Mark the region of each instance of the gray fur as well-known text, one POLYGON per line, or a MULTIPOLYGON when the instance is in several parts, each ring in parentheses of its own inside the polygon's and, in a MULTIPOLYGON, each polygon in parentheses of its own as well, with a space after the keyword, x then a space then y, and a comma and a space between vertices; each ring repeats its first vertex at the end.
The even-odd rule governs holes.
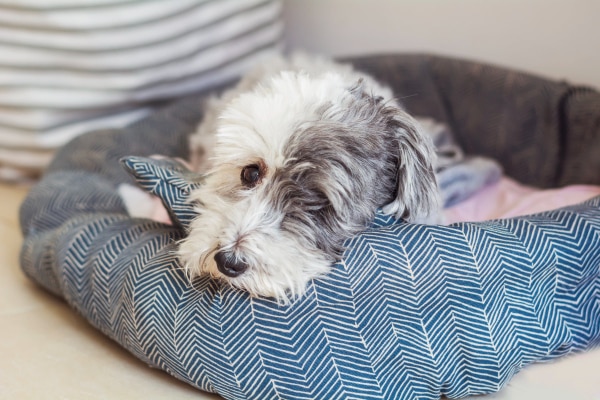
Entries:
POLYGON ((433 168, 434 150, 428 139, 419 133, 412 118, 392 102, 385 103, 381 97, 370 95, 360 81, 351 90, 354 99, 341 113, 338 107, 324 107, 320 119, 299 127, 286 145, 286 166, 277 172, 267 191, 272 197, 273 207, 284 214, 282 229, 304 238, 306 242, 326 253, 334 260, 341 256, 344 241, 365 229, 374 216, 377 209, 396 202, 400 203, 395 215, 410 220, 435 210, 439 205, 437 185, 433 168))

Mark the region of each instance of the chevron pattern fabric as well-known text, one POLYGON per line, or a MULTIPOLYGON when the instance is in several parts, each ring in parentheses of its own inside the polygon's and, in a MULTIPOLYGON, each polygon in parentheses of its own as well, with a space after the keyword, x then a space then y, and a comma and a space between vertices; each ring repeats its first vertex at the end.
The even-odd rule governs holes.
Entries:
MULTIPOLYGON (((371 229, 351 240, 343 261, 337 264, 330 278, 313 283, 307 295, 288 308, 267 299, 256 299, 206 278, 198 279, 191 288, 171 253, 182 231, 155 223, 106 214, 69 222, 57 237, 57 253, 51 261, 44 249, 25 248, 23 258, 28 274, 62 295, 93 324, 143 360, 200 388, 233 399, 345 399, 434 399, 442 395, 456 397, 497 391, 520 369, 531 362, 556 357, 600 343, 600 197, 578 206, 528 217, 475 224, 462 223, 447 227, 410 225, 379 215, 371 229)), ((184 229, 189 222, 190 210, 184 195, 199 182, 187 179, 190 175, 177 164, 134 157, 123 161, 143 186, 161 197, 184 229)))
POLYGON ((172 149, 180 149, 181 139, 197 122, 183 111, 198 106, 198 99, 189 99, 155 118, 177 121, 177 129, 152 129, 156 120, 148 120, 139 127, 119 135, 112 131, 92 134, 74 141, 23 203, 21 214, 24 243, 21 256, 22 269, 31 279, 60 296, 91 323, 138 358, 202 390, 217 393, 227 399, 436 399, 442 396, 455 398, 498 391, 524 366, 600 345, 600 197, 571 207, 515 219, 436 226, 406 224, 379 214, 370 228, 347 243, 347 250, 328 278, 312 282, 306 295, 286 308, 269 299, 257 299, 204 276, 190 284, 173 256, 177 240, 182 238, 192 215, 185 198, 190 189, 202 183, 177 163, 136 157, 121 160, 142 187, 161 197, 177 223, 173 226, 127 216, 115 188, 126 177, 114 167, 129 148, 132 154, 149 155, 169 137, 172 149), (145 142, 136 138, 143 127, 145 142))
POLYGON ((186 229, 196 215, 196 213, 190 203, 185 202, 191 192, 202 184, 203 178, 186 169, 186 167, 177 161, 172 159, 152 159, 132 156, 121 159, 122 164, 135 178, 139 186, 146 191, 162 199, 166 209, 172 220, 179 228, 186 229))

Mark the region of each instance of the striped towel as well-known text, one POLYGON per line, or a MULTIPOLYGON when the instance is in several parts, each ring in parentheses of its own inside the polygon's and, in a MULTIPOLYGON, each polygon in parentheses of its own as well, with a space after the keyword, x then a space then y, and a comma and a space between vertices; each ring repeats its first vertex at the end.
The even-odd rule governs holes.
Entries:
POLYGON ((280 50, 282 31, 280 0, 52 0, 0 0, 0 180, 15 180, 37 176, 49 162, 56 148, 78 135, 95 129, 121 127, 152 112, 162 101, 215 86, 241 75, 256 62, 280 50))

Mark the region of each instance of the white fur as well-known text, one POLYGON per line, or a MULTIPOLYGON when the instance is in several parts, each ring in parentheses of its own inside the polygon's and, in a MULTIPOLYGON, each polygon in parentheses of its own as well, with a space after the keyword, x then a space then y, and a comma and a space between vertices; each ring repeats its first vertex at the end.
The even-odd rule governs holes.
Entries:
MULTIPOLYGON (((278 59, 246 76, 236 87, 211 102, 203 122, 191 137, 192 163, 199 172, 207 173, 205 184, 190 196, 196 207, 199 216, 192 222, 187 236, 180 244, 178 254, 180 261, 191 278, 200 274, 209 274, 249 293, 253 296, 269 296, 284 304, 303 294, 311 279, 325 277, 336 257, 320 248, 314 231, 322 228, 311 222, 309 210, 305 215, 307 223, 284 228, 291 217, 282 202, 286 200, 284 193, 272 193, 276 186, 282 171, 298 169, 310 174, 312 166, 286 156, 291 142, 304 140, 298 133, 327 122, 341 120, 359 97, 350 89, 358 84, 368 90, 373 98, 383 97, 383 103, 373 99, 373 106, 399 107, 392 96, 391 90, 379 84, 370 76, 356 72, 351 67, 324 60, 300 56, 289 60, 278 59), (247 270, 238 276, 227 276, 219 270, 214 255, 219 251, 223 251, 247 265, 247 270), (252 164, 259 164, 264 175, 255 187, 244 186, 240 180, 241 169, 252 164)), ((327 173, 327 181, 320 190, 327 195, 330 207, 339 215, 356 215, 345 204, 344 188, 352 187, 354 176, 341 169, 327 173)), ((400 195, 388 204, 381 204, 386 212, 400 216, 412 206, 417 217, 428 218, 428 212, 437 207, 437 194, 429 197, 431 205, 406 205, 400 195)), ((346 221, 341 217, 336 230, 350 237, 365 227, 365 221, 346 221)), ((405 166, 415 183, 409 182, 404 190, 418 191, 428 190, 418 185, 419 174, 409 161, 405 166)), ((418 135, 419 143, 415 144, 427 158, 433 158, 432 144, 418 135)), ((375 208, 357 201, 352 207, 375 208)), ((408 115, 401 115, 404 123, 414 123, 408 115)), ((401 149, 402 157, 411 157, 412 152, 401 149)), ((290 199, 297 210, 301 198, 290 199)), ((375 210, 364 210, 364 218, 368 218, 375 210)), ((360 124, 362 116, 358 115, 355 120, 360 124)))
POLYGON ((236 278, 225 278, 231 285, 247 290, 251 295, 274 297, 285 304, 289 299, 303 294, 307 284, 312 279, 325 276, 332 262, 319 252, 304 248, 297 238, 281 232, 279 228, 283 216, 276 213, 261 188, 249 193, 240 193, 238 197, 231 199, 220 194, 239 190, 240 169, 251 162, 262 160, 267 164, 269 172, 262 182, 268 181, 269 175, 285 164, 286 160, 283 154, 287 140, 297 127, 309 120, 316 119, 316 109, 328 101, 343 104, 347 91, 347 83, 340 74, 330 72, 314 77, 301 73, 283 72, 273 76, 269 86, 257 85, 253 91, 243 93, 233 99, 223 110, 218 122, 216 144, 211 162, 213 166, 203 186, 191 195, 191 201, 199 201, 198 212, 200 216, 192 222, 188 237, 180 244, 179 255, 185 268, 192 277, 201 273, 208 273, 214 277, 224 278, 218 270, 213 255, 218 247, 227 248, 243 237, 239 250, 245 254, 253 268, 252 272, 236 278))

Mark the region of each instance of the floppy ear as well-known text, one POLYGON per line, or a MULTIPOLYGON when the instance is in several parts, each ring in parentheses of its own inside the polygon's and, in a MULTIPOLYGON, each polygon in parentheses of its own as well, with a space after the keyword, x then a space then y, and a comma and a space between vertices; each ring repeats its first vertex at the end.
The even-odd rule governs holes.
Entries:
POLYGON ((428 223, 438 223, 441 219, 441 197, 434 170, 435 159, 436 155, 434 146, 430 136, 423 132, 417 121, 397 106, 389 106, 388 134, 391 139, 390 150, 394 153, 393 158, 397 160, 396 171, 397 187, 393 201, 383 207, 383 212, 411 222, 428 223))

